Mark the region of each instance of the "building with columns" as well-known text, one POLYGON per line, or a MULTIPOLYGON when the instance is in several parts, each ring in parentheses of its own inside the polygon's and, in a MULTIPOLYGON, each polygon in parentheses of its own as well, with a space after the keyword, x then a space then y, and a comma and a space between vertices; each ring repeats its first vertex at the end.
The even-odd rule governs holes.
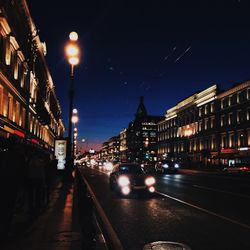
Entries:
POLYGON ((47 149, 54 149, 54 138, 62 137, 65 129, 61 117, 61 108, 55 92, 55 87, 45 59, 46 53, 46 44, 41 41, 36 27, 31 16, 26 0, 14 0, 10 1, 0 1, 0 137, 7 138, 15 136, 24 142, 47 149))
POLYGON ((250 157, 250 135, 249 131, 250 127, 250 110, 249 106, 250 102, 250 82, 248 81, 234 86, 227 90, 223 91, 219 90, 218 86, 214 85, 200 92, 194 94, 177 103, 177 105, 167 110, 165 115, 165 119, 158 124, 158 154, 160 158, 164 158, 168 157, 182 160, 187 162, 198 163, 205 165, 221 164, 226 165, 234 164, 241 161, 245 157, 250 157))

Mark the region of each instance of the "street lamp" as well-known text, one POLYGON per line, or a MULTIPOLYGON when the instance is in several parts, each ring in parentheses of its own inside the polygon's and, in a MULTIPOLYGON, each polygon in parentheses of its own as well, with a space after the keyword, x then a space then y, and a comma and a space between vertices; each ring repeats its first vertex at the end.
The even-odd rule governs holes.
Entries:
MULTIPOLYGON (((72 148, 72 129, 73 109, 74 89, 74 67, 79 63, 80 59, 80 50, 79 46, 77 42, 78 38, 78 34, 75 32, 71 32, 69 35, 69 40, 66 45, 65 48, 65 53, 68 61, 71 66, 71 78, 69 92, 69 118, 68 131, 67 150, 66 163, 65 175, 66 179, 72 180, 73 160, 73 156, 74 148, 72 148)), ((78 117, 77 119, 76 123, 78 121, 78 117)), ((76 117, 76 114, 73 115, 76 117)))
POLYGON ((73 159, 77 158, 76 157, 77 139, 77 132, 76 123, 78 122, 78 118, 77 113, 78 113, 77 109, 73 109, 72 114, 73 112, 73 115, 71 119, 72 123, 74 124, 73 139, 73 159))

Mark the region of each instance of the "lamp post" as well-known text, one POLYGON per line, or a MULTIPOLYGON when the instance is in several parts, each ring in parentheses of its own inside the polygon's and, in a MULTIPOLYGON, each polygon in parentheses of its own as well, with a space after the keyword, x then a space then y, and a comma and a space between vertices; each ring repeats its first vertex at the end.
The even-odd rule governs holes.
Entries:
POLYGON ((73 159, 75 159, 76 155, 76 151, 77 135, 77 131, 76 124, 78 121, 77 110, 75 109, 73 109, 72 123, 74 124, 73 140, 73 159))
POLYGON ((68 61, 71 66, 71 72, 70 76, 71 80, 70 79, 69 98, 69 119, 68 130, 67 151, 66 160, 65 179, 72 180, 73 161, 72 142, 72 127, 73 109, 74 89, 74 68, 79 62, 80 51, 79 46, 77 42, 78 38, 78 34, 75 32, 71 32, 69 35, 69 40, 65 47, 65 51, 66 55, 68 61))

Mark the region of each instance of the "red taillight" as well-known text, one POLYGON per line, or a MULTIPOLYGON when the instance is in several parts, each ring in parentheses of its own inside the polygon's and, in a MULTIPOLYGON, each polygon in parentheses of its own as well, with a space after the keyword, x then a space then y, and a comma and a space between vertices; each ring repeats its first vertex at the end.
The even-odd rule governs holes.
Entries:
POLYGON ((245 171, 249 170, 248 169, 248 167, 241 167, 240 170, 245 171))

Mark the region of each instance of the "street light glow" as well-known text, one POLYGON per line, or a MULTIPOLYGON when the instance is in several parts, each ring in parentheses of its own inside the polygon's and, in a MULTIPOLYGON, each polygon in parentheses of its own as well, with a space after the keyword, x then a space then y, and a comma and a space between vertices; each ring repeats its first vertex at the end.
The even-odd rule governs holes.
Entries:
POLYGON ((66 53, 68 57, 75 57, 79 55, 79 51, 80 52, 78 47, 74 44, 71 43, 67 45, 66 48, 66 53))
POLYGON ((69 39, 72 41, 77 41, 78 40, 78 36, 77 32, 72 31, 69 35, 69 39))
POLYGON ((77 57, 70 57, 68 60, 70 64, 75 66, 75 65, 79 64, 79 58, 77 57))
POLYGON ((74 117, 73 115, 71 121, 72 119, 72 123, 74 123, 74 124, 78 122, 78 117, 74 115, 74 117))
POLYGON ((73 114, 77 114, 78 112, 78 110, 76 109, 74 109, 72 110, 73 114))

